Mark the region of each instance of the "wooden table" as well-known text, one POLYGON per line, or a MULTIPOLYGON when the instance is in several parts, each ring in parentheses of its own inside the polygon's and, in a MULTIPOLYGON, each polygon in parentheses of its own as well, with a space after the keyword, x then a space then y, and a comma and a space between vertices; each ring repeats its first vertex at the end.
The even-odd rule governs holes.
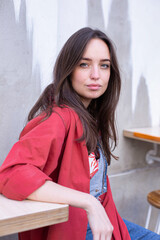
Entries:
POLYGON ((2 195, 0 193, 0 236, 2 236, 33 229, 58 223, 64 222, 68 220, 68 212, 69 208, 68 205, 49 203, 40 202, 32 201, 28 200, 20 201, 11 200, 6 198, 2 195))
POLYGON ((148 151, 146 155, 146 159, 147 163, 151 164, 152 163, 155 161, 156 161, 160 162, 160 157, 157 156, 158 152, 158 144, 160 144, 160 127, 152 127, 150 128, 141 128, 127 129, 123 130, 123 134, 125 137, 139 140, 148 142, 153 143, 153 149, 148 151))
POLYGON ((160 127, 153 127, 151 128, 139 128, 129 129, 125 129, 123 132, 123 134, 125 137, 137 139, 139 140, 151 142, 155 143, 160 144, 160 127))

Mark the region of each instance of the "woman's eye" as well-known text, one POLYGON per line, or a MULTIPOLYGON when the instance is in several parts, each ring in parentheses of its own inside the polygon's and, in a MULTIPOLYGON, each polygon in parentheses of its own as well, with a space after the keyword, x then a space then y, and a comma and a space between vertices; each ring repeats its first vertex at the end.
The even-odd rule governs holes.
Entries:
POLYGON ((81 67, 85 68, 89 66, 88 65, 87 63, 81 63, 80 66, 81 67))
POLYGON ((108 64, 103 64, 102 63, 101 68, 107 69, 110 68, 110 65, 108 64))

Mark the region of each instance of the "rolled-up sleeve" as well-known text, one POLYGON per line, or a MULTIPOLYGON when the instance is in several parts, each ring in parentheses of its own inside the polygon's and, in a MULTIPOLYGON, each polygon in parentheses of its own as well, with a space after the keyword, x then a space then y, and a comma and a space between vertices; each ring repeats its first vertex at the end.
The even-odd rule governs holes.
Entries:
POLYGON ((52 180, 49 176, 54 170, 57 166, 59 157, 61 153, 63 144, 65 139, 66 129, 63 120, 58 114, 54 113, 46 120, 36 124, 34 119, 34 124, 30 123, 28 128, 28 126, 24 129, 25 135, 21 136, 20 140, 14 145, 0 168, 0 192, 7 197, 12 199, 21 200, 26 199, 28 195, 29 195, 45 183, 46 180, 52 180))

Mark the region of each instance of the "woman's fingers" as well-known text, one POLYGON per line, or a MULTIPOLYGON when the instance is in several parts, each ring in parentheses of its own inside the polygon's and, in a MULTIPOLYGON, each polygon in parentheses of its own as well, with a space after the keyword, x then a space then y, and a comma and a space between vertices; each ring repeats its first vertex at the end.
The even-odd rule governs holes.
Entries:
POLYGON ((92 231, 93 237, 94 240, 111 240, 112 237, 113 227, 106 213, 104 208, 99 201, 95 198, 93 199, 92 200, 92 206, 88 211, 88 218, 90 226, 92 231))

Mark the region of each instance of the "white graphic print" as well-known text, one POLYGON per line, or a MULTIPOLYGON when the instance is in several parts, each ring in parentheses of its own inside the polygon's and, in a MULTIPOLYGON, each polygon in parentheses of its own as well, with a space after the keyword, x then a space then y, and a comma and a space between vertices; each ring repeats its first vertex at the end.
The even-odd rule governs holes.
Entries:
POLYGON ((89 158, 90 172, 90 177, 91 179, 98 170, 99 168, 99 160, 97 160, 96 161, 95 154, 93 151, 91 154, 90 152, 89 158))

